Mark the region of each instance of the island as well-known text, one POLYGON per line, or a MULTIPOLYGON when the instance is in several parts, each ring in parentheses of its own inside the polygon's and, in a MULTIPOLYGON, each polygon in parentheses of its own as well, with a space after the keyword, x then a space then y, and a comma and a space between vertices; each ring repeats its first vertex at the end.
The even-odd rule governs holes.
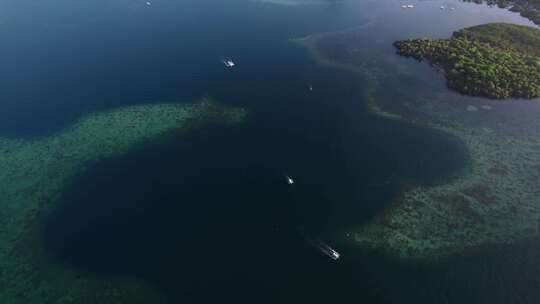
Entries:
POLYGON ((72 177, 83 172, 90 166, 101 159, 123 155, 138 145, 150 144, 166 134, 173 135, 175 140, 181 140, 182 134, 209 123, 236 124, 242 122, 246 115, 243 109, 223 106, 207 97, 192 103, 160 103, 125 107, 88 115, 64 130, 46 137, 27 139, 0 138, 0 195, 2 199, 0 206, 0 303, 163 303, 163 295, 148 283, 137 278, 123 277, 106 278, 77 269, 73 269, 52 259, 43 248, 40 230, 40 216, 54 209, 62 192, 72 177))
MULTIPOLYGON (((385 22, 375 23, 340 31, 315 34, 290 40, 307 49, 316 62, 325 67, 355 74, 361 80, 364 96, 361 101, 373 115, 415 126, 440 131, 441 136, 452 136, 462 147, 468 159, 465 164, 455 176, 428 185, 406 180, 396 182, 401 189, 381 212, 368 221, 345 227, 336 232, 336 244, 342 242, 344 246, 356 246, 361 250, 381 251, 399 259, 428 261, 452 255, 473 254, 493 245, 498 248, 538 239, 540 232, 540 186, 538 182, 540 178, 540 103, 524 99, 518 99, 508 102, 457 94, 434 82, 429 82, 427 74, 394 53, 382 51, 383 45, 392 45, 391 38, 374 42, 382 48, 364 46, 372 37, 370 33, 384 30, 385 22)), ((475 31, 477 39, 490 39, 489 30, 493 25, 475 31)), ((533 45, 520 44, 520 51, 534 55, 533 45)), ((500 41, 509 41, 509 37, 500 36, 492 38, 500 41)), ((468 36, 467 30, 460 32, 468 36)))
POLYGON ((540 29, 518 25, 502 23, 491 23, 467 28, 454 32, 451 38, 438 40, 425 38, 396 41, 394 45, 400 55, 414 58, 420 61, 426 60, 443 72, 447 79, 448 87, 466 95, 475 96, 481 96, 496 99, 521 98, 530 99, 540 96, 540 29))

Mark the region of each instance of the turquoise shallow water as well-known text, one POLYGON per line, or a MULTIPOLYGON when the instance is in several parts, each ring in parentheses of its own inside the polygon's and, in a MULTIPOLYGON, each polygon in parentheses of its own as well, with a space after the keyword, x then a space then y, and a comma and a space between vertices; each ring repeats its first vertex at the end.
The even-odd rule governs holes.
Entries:
MULTIPOLYGON (((534 259, 535 244, 487 249, 467 256, 455 256, 428 263, 400 262, 384 256, 340 244, 344 232, 367 221, 383 209, 396 194, 402 180, 427 184, 450 178, 463 167, 468 156, 455 139, 427 129, 417 128, 368 115, 363 107, 366 85, 363 76, 316 65, 304 48, 289 42, 289 38, 362 26, 370 59, 393 54, 392 40, 414 36, 446 37, 457 28, 492 21, 529 22, 505 10, 451 1, 443 3, 457 6, 453 16, 438 9, 442 2, 417 2, 417 9, 404 12, 399 1, 356 1, 290 6, 244 1, 153 1, 150 7, 142 1, 120 0, 76 4, 69 1, 5 2, 0 17, 3 23, 0 35, 6 43, 0 49, 0 106, 0 134, 10 137, 45 136, 61 129, 83 114, 126 105, 165 101, 181 102, 207 94, 228 105, 242 106, 252 113, 244 126, 211 126, 182 137, 172 135, 123 157, 104 160, 70 182, 56 210, 43 219, 43 233, 49 253, 67 266, 107 275, 130 274, 155 282, 178 303, 244 302, 285 303, 301 302, 370 303, 533 303, 539 294, 534 287, 540 276, 534 259), (344 257, 335 264, 305 241, 305 235, 320 238, 335 246, 344 257), (226 70, 219 59, 231 56, 238 64, 234 70, 226 70), (286 186, 284 174, 295 177, 295 187, 286 186)), ((439 90, 445 84, 426 67, 410 63, 418 77, 439 90)), ((400 98, 389 93, 386 98, 400 98)))

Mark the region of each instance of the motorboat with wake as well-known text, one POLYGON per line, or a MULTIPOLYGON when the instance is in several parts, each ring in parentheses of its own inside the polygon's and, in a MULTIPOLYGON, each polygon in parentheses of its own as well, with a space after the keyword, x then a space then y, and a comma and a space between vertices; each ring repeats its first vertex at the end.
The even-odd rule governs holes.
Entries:
POLYGON ((319 239, 312 239, 306 236, 306 240, 312 245, 325 255, 335 261, 339 259, 341 257, 340 253, 339 253, 327 244, 321 240, 319 239))
POLYGON ((227 67, 230 68, 235 67, 236 64, 229 58, 224 58, 226 59, 222 59, 222 63, 227 67))
POLYGON ((318 239, 317 241, 316 239, 314 245, 324 254, 334 260, 338 260, 340 258, 340 254, 338 252, 322 241, 318 239))

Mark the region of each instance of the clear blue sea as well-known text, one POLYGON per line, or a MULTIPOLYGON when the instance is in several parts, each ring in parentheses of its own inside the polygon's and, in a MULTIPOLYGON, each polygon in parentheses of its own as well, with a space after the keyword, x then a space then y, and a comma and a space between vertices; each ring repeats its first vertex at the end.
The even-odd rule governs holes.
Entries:
MULTIPOLYGON (((202 96, 211 96, 223 104, 245 108, 250 114, 245 124, 232 126, 210 125, 187 134, 167 136, 126 155, 101 161, 70 181, 55 210, 42 219, 45 244, 51 255, 69 267, 106 275, 133 275, 153 282, 171 297, 173 303, 534 303, 540 296, 536 248, 534 244, 497 248, 461 256, 452 256, 428 263, 406 262, 338 242, 343 233, 366 222, 386 207, 397 194, 403 180, 424 185, 450 178, 465 167, 468 156, 456 139, 439 132, 373 116, 365 110, 366 82, 361 75, 317 64, 306 49, 288 39, 364 26, 366 33, 365 47, 382 56, 393 53, 392 40, 421 36, 446 37, 459 28, 492 21, 504 21, 529 24, 527 20, 505 10, 454 1, 444 2, 459 7, 453 17, 436 10, 442 2, 416 1, 418 9, 411 13, 400 10, 400 0, 364 1, 357 0, 299 5, 282 5, 244 0, 154 0, 150 7, 143 0, 45 1, 4 1, 0 2, 0 136, 15 138, 33 138, 56 133, 86 114, 128 105, 167 102, 190 102, 202 96), (305 234, 327 241, 343 255, 335 263, 306 242, 305 234), (238 65, 233 69, 225 68, 219 59, 230 56, 238 65), (284 174, 295 178, 294 188, 285 183, 284 174)), ((434 87, 444 87, 444 81, 423 64, 414 70, 434 87)))

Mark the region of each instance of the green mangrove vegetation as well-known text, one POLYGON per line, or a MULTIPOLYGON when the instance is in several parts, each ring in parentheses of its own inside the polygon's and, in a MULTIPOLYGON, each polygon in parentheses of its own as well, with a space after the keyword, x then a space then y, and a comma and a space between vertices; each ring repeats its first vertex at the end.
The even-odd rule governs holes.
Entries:
POLYGON ((408 57, 412 57, 420 61, 427 60, 433 65, 443 70, 449 87, 467 95, 476 96, 482 96, 495 99, 518 98, 532 99, 540 96, 540 30, 532 27, 502 23, 493 23, 463 29, 453 33, 452 38, 438 40, 425 38, 397 41, 393 44, 398 50, 398 54, 408 57))
POLYGON ((484 2, 491 6, 497 6, 501 8, 506 8, 511 11, 520 13, 520 15, 530 20, 536 24, 540 24, 540 0, 463 0, 467 2, 472 2, 480 4, 484 3, 484 2))

